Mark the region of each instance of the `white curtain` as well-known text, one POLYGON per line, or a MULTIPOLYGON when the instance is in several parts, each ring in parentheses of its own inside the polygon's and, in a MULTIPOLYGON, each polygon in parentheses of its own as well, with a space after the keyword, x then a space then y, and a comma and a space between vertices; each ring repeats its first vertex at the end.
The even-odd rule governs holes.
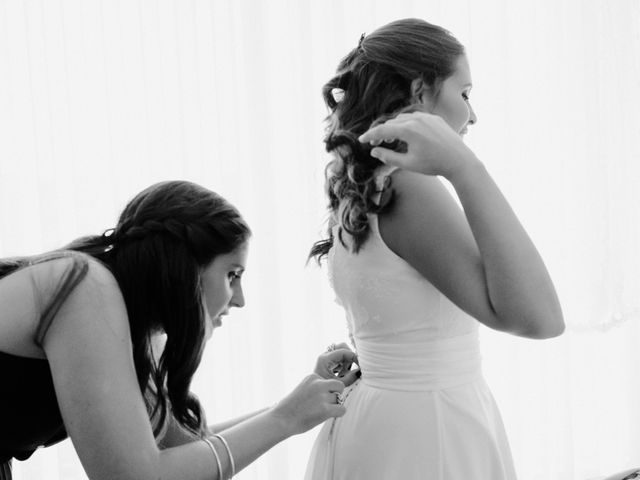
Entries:
MULTIPOLYGON (((33 253, 55 248, 80 235, 99 232, 114 225, 117 214, 131 196, 153 182, 173 178, 191 179, 224 195, 242 211, 254 231, 246 280, 247 307, 234 313, 215 334, 194 384, 211 420, 224 419, 274 403, 312 369, 316 356, 328 344, 346 339, 344 314, 334 303, 323 270, 304 264, 309 246, 322 235, 325 204, 322 191, 324 163, 321 85, 330 77, 339 59, 357 44, 360 35, 399 17, 419 17, 448 28, 467 46, 475 87, 471 98, 480 122, 470 130, 468 141, 496 178, 539 248, 556 283, 569 329, 560 339, 534 341, 483 331, 484 370, 502 411, 521 480, 592 479, 640 464, 640 326, 640 116, 640 3, 636 0, 483 0, 349 1, 269 0, 0 0, 0 256, 33 253)), ((314 432, 286 440, 237 476, 241 479, 301 479, 314 432)), ((38 452, 27 462, 14 462, 15 479, 86 479, 69 441, 38 452)))

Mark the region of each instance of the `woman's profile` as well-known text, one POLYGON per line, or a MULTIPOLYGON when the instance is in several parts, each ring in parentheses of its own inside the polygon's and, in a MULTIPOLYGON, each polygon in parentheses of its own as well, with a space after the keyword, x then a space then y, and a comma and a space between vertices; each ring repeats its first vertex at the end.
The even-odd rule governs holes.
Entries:
POLYGON ((344 309, 362 373, 361 379, 344 391, 346 415, 325 423, 314 445, 307 471, 306 480, 425 479, 472 479, 513 480, 516 476, 509 445, 497 405, 481 373, 478 324, 531 339, 561 335, 565 325, 553 284, 538 252, 481 161, 463 142, 463 136, 477 120, 469 99, 472 82, 464 47, 445 29, 418 19, 404 19, 387 24, 368 35, 340 62, 335 76, 322 89, 329 113, 325 144, 334 157, 325 170, 330 217, 327 238, 314 244, 310 257, 327 258, 330 281, 344 309), (462 206, 462 210, 437 176, 450 181, 462 206))

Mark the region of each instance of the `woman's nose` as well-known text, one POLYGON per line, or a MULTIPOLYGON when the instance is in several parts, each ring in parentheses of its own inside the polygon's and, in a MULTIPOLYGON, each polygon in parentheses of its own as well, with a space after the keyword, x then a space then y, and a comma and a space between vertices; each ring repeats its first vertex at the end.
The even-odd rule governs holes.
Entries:
POLYGON ((471 124, 476 124, 477 122, 477 117, 473 108, 469 103, 469 119, 468 123, 471 124))
POLYGON ((237 286, 234 290, 234 293, 230 303, 231 303, 232 306, 240 308, 244 307, 245 303, 245 301, 243 291, 241 286, 237 286))

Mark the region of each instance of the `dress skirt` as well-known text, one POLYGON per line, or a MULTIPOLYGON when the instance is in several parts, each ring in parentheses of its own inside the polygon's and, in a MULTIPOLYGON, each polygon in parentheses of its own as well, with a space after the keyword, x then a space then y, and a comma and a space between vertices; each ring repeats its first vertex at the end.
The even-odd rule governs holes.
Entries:
MULTIPOLYGON (((363 348, 361 362, 369 365, 367 370, 363 367, 363 378, 344 391, 346 412, 342 418, 328 420, 323 426, 314 444, 307 469, 305 480, 515 480, 516 476, 506 434, 497 405, 474 359, 473 336, 459 338, 437 343, 431 354, 422 354, 423 364, 417 359, 412 365, 413 371, 407 364, 404 375, 401 369, 389 368, 383 371, 380 364, 372 364, 373 352, 363 348), (366 371, 376 372, 368 379, 366 371), (450 362, 452 356, 456 357, 455 362, 450 362)), ((385 345, 376 345, 375 355, 384 354, 385 345)))

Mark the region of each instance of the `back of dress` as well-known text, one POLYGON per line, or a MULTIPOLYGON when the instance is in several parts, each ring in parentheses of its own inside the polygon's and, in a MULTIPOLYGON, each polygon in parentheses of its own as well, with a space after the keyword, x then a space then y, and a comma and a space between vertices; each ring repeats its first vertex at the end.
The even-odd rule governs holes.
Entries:
POLYGON ((351 334, 358 338, 384 341, 395 336, 411 332, 421 332, 425 339, 438 340, 477 332, 477 322, 445 297, 432 284, 410 265, 387 247, 379 233, 377 215, 369 215, 370 235, 357 254, 349 252, 350 237, 343 234, 345 246, 337 238, 338 226, 334 227, 334 244, 328 255, 329 278, 336 295, 336 299, 345 309, 351 334))
MULTIPOLYGON (((356 254, 349 247, 350 237, 343 233, 343 245, 334 226, 334 244, 328 256, 329 276, 338 303, 343 306, 362 372, 362 378, 345 392, 346 416, 326 423, 314 446, 306 476, 307 480, 344 479, 447 479, 470 478, 498 480, 515 478, 509 447, 497 407, 482 377, 478 337, 478 323, 449 300, 415 269, 386 246, 379 232, 377 214, 369 216, 370 235, 356 254)), ((377 171, 378 191, 394 169, 384 166, 377 171)))
MULTIPOLYGON (((334 243, 328 258, 329 276, 338 303, 345 308, 350 334, 353 338, 365 379, 381 387, 409 390, 439 388, 466 381, 479 373, 480 363, 477 334, 478 326, 476 321, 456 306, 416 270, 386 246, 379 232, 377 215, 369 214, 370 235, 357 254, 351 252, 348 235, 343 235, 344 244, 338 240, 338 226, 334 227, 334 243)), ((386 176, 392 174, 393 168, 383 167, 376 173, 379 191, 386 176)))

